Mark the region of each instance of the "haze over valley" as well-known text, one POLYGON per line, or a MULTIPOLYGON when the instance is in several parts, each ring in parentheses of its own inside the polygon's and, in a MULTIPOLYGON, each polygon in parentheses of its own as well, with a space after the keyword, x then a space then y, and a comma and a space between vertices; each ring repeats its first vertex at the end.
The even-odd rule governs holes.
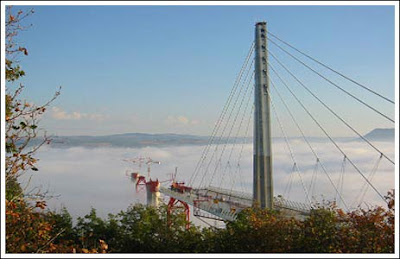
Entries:
MULTIPOLYGON (((101 216, 106 217, 108 213, 116 213, 135 203, 145 203, 146 195, 144 191, 136 192, 134 184, 126 172, 139 171, 139 166, 122 160, 137 157, 149 157, 162 163, 159 165, 155 164, 151 166, 151 178, 163 181, 170 179, 173 172, 178 167, 177 179, 188 182, 208 141, 208 137, 171 134, 122 134, 102 137, 65 137, 55 138, 53 144, 44 146, 37 154, 39 171, 25 174, 23 178, 24 186, 29 182, 28 191, 33 187, 46 191, 48 195, 55 197, 47 201, 51 209, 59 209, 65 205, 74 217, 86 214, 91 206, 96 208, 101 216), (58 143, 62 138, 63 142, 58 143)), ((307 202, 301 181, 309 188, 315 169, 315 159, 304 141, 300 138, 291 138, 289 142, 293 149, 301 174, 293 173, 293 164, 284 139, 273 138, 274 195, 282 195, 300 202, 307 202), (291 182, 290 192, 287 185, 291 182)), ((213 160, 206 176, 207 184, 252 193, 252 171, 253 147, 251 138, 243 139, 235 144, 229 143, 219 166, 216 168, 213 160), (233 146, 233 152, 229 165, 227 155, 233 146), (237 166, 240 148, 243 153, 237 166), (210 177, 215 170, 215 177, 210 177)), ((383 159, 376 173, 372 174, 372 169, 379 158, 378 154, 368 146, 354 138, 343 138, 339 144, 349 156, 383 194, 394 186, 394 166, 383 159)), ((355 199, 362 196, 362 189, 365 194, 364 200, 370 205, 381 204, 381 200, 368 186, 367 190, 361 177, 348 163, 344 174, 343 195, 350 205, 357 206, 359 202, 355 199)), ((316 138, 311 141, 327 170, 335 183, 339 180, 343 158, 334 146, 325 139, 316 138)), ((320 168, 316 175, 318 184, 311 188, 316 200, 324 198, 331 200, 335 197, 335 191, 320 168)), ((383 141, 372 142, 393 159, 394 155, 394 142, 383 137, 383 141)), ((147 168, 144 164, 140 170, 145 176, 147 168)), ((202 175, 200 175, 193 185, 199 184, 202 175)), ((220 146, 216 153, 221 154, 222 150, 220 146)), ((373 133, 376 140, 378 134, 373 133)), ((209 150, 215 150, 213 145, 209 150)), ((200 174, 206 171, 204 167, 200 174)))

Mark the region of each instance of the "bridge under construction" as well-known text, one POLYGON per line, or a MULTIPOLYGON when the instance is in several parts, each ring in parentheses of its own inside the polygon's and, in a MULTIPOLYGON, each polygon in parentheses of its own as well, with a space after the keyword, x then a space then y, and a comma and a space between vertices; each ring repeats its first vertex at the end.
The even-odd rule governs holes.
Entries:
MULTIPOLYGON (((212 133, 208 145, 204 148, 203 152, 191 178, 187 184, 178 181, 173 177, 169 186, 162 186, 158 180, 154 181, 138 175, 133 176, 138 184, 147 186, 148 203, 156 206, 160 192, 169 197, 168 208, 169 213, 176 208, 184 209, 189 222, 189 210, 191 205, 194 216, 225 221, 234 221, 242 210, 249 207, 267 208, 282 211, 285 216, 306 217, 312 209, 312 204, 310 199, 313 182, 307 187, 301 177, 300 170, 298 164, 278 116, 271 98, 271 86, 275 89, 293 121, 315 158, 316 168, 320 168, 333 188, 336 196, 336 201, 348 210, 348 206, 341 193, 346 163, 352 167, 365 183, 361 192, 365 193, 366 188, 370 188, 381 198, 386 202, 383 196, 371 181, 382 159, 394 165, 394 161, 367 139, 322 100, 284 65, 269 49, 267 43, 270 42, 275 45, 289 56, 342 92, 353 98, 359 103, 384 119, 394 123, 394 120, 360 98, 352 94, 277 44, 277 41, 317 63, 325 68, 387 102, 394 104, 391 100, 322 63, 287 43, 268 31, 266 22, 257 22, 255 26, 255 38, 229 97, 212 133), (207 178, 212 180, 218 173, 222 174, 221 181, 226 180, 226 166, 224 170, 219 165, 221 158, 214 157, 217 152, 212 152, 212 157, 207 163, 206 158, 213 148, 218 149, 218 145, 222 145, 221 157, 225 151, 228 143, 222 136, 217 137, 217 131, 226 132, 226 125, 222 127, 221 121, 228 116, 230 121, 232 113, 228 115, 227 108, 231 102, 238 103, 238 98, 233 102, 233 96, 241 83, 245 85, 248 81, 248 86, 244 94, 241 88, 238 96, 243 95, 243 99, 240 103, 240 109, 250 88, 249 100, 253 94, 253 106, 251 111, 253 118, 253 193, 240 192, 231 188, 203 184, 207 178), (269 61, 270 55, 285 71, 327 110, 354 133, 377 153, 377 161, 369 175, 362 171, 352 159, 346 153, 310 111, 293 92, 278 71, 269 61), (304 133, 298 122, 272 80, 270 72, 274 73, 276 79, 280 80, 311 119, 321 130, 343 156, 342 172, 336 184, 325 167, 321 158, 304 133), (272 144, 271 135, 271 110, 276 115, 278 123, 288 147, 293 166, 293 172, 298 173, 308 204, 290 200, 280 195, 274 196, 272 144), (213 158, 216 165, 215 170, 209 170, 213 158)), ((237 123, 238 113, 233 120, 233 124, 239 124, 241 128, 245 115, 244 111, 242 119, 237 123)), ((231 137, 233 126, 228 132, 228 138, 231 137)), ((233 142, 229 142, 234 147, 237 140, 237 136, 233 142)), ((249 125, 245 131, 248 133, 249 125)), ((314 174, 311 180, 314 181, 314 174)))

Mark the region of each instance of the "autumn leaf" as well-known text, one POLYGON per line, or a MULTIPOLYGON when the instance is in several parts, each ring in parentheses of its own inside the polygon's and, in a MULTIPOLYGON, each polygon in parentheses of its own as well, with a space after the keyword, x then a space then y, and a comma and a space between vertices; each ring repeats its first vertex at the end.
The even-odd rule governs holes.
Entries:
POLYGON ((18 50, 24 53, 24 55, 28 55, 28 53, 27 49, 23 47, 19 47, 18 50))
POLYGON ((42 209, 45 209, 46 205, 46 202, 44 201, 37 201, 35 207, 38 207, 42 209))

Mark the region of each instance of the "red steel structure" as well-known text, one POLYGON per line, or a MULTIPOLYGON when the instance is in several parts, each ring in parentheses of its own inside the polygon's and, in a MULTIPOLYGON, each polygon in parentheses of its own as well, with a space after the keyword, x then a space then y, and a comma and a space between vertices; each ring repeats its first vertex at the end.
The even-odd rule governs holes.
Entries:
POLYGON ((183 209, 183 213, 185 214, 185 219, 186 223, 185 228, 188 229, 190 228, 190 211, 189 206, 186 202, 170 197, 169 204, 168 202, 167 212, 168 224, 170 227, 171 223, 171 214, 174 210, 178 210, 182 211, 183 209))

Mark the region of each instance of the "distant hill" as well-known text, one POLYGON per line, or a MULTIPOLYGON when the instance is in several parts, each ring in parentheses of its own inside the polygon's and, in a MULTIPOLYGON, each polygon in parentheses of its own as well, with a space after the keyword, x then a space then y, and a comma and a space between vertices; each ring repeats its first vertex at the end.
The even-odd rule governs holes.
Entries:
MULTIPOLYGON (((133 148, 152 147, 181 146, 196 145, 207 145, 209 141, 209 136, 203 136, 167 133, 163 134, 133 133, 125 133, 123 134, 118 134, 99 136, 51 136, 50 147, 60 148, 81 147, 91 148, 104 147, 129 147, 133 148)), ((390 129, 374 129, 363 137, 371 141, 394 141, 394 128, 390 129)), ((226 143, 252 143, 253 139, 252 137, 245 138, 241 137, 238 138, 232 137, 228 140, 224 138, 215 137, 213 143, 219 142, 223 144, 226 143)), ((327 141, 326 138, 316 137, 308 137, 308 140, 315 142, 323 142, 327 141)), ((35 146, 42 141, 41 137, 30 141, 29 145, 35 146)), ((346 141, 362 141, 361 138, 356 139, 347 137, 339 140, 346 141)), ((283 141, 284 139, 276 136, 272 141, 283 141)), ((298 137, 293 137, 293 139, 303 139, 298 137)))
POLYGON ((208 138, 206 137, 190 135, 170 134, 157 134, 135 133, 128 133, 124 134, 120 134, 100 136, 66 136, 52 137, 53 141, 49 144, 53 147, 69 147, 73 146, 94 147, 136 147, 138 148, 148 146, 168 146, 173 145, 177 146, 182 145, 203 145, 207 144, 208 138))
MULTIPOLYGON (((50 145, 51 147, 66 148, 77 146, 86 147, 130 147, 139 148, 149 146, 159 147, 172 146, 195 145, 207 145, 209 140, 209 136, 202 136, 178 134, 158 134, 136 133, 127 133, 121 134, 99 136, 53 136, 50 145)), ((37 145, 42 139, 36 139, 31 141, 30 145, 37 145)))
POLYGON ((377 128, 364 135, 364 136, 367 140, 374 141, 394 141, 395 134, 394 129, 395 128, 377 128))

